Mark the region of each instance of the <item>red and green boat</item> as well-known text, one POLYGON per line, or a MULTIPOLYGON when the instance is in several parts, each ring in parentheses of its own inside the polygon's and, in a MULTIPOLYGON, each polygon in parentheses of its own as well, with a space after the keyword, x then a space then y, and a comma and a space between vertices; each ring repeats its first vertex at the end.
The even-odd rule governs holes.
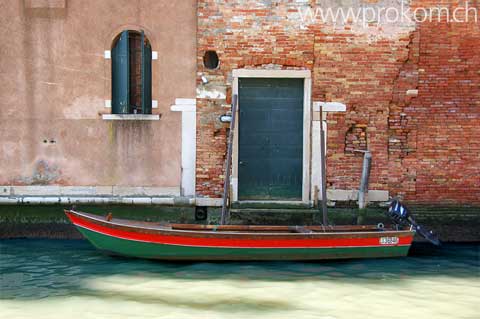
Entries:
POLYGON ((142 222, 105 217, 72 210, 64 210, 67 216, 83 235, 87 239, 97 248, 110 254, 142 258, 166 260, 314 260, 332 259, 375 258, 407 256, 416 231, 411 227, 397 227, 387 228, 379 226, 358 225, 346 226, 282 226, 238 225, 163 224, 151 222, 142 222))

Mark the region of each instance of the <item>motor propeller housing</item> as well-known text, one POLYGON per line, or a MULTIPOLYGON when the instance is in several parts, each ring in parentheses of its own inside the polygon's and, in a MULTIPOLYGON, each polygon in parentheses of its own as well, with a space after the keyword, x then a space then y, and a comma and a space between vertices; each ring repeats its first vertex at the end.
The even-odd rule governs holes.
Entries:
POLYGON ((395 224, 400 225, 405 225, 412 226, 416 231, 420 235, 436 246, 440 246, 441 243, 438 237, 433 231, 425 229, 425 228, 417 223, 413 217, 409 209, 403 204, 399 200, 395 199, 391 203, 387 212, 387 215, 392 219, 395 224))
POLYGON ((409 218, 411 215, 409 209, 398 200, 393 200, 390 205, 387 213, 392 220, 397 224, 399 225, 412 224, 409 218))

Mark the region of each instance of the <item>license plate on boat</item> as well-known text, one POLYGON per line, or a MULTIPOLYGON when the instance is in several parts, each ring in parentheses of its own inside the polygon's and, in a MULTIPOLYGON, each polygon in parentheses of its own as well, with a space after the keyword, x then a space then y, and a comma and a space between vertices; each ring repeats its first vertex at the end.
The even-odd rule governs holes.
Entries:
POLYGON ((383 245, 395 245, 399 243, 399 238, 397 237, 381 237, 380 240, 380 244, 383 245))

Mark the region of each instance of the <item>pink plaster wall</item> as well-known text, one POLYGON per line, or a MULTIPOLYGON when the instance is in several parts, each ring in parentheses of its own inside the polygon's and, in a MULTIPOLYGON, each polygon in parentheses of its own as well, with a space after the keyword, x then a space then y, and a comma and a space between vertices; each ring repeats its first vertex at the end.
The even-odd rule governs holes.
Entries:
POLYGON ((2 44, 0 48, 0 163, 0 185, 58 184, 63 185, 114 185, 171 187, 180 185, 181 173, 181 114, 169 111, 176 98, 195 98, 196 28, 196 0, 173 1, 165 0, 136 1, 104 0, 71 0, 51 2, 30 0, 26 1, 1 1, 0 6, 0 37, 2 44), (104 99, 110 99, 110 60, 104 60, 104 50, 109 50, 115 33, 130 27, 145 29, 154 50, 159 52, 159 59, 152 62, 153 82, 153 99, 158 101, 158 109, 154 109, 154 114, 162 113, 160 121, 104 121, 100 115, 111 111, 104 107, 104 99))

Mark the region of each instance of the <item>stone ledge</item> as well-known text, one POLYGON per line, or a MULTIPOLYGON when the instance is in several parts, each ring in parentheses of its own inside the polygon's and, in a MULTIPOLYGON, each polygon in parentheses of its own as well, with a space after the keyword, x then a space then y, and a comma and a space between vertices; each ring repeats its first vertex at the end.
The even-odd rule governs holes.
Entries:
POLYGON ((222 206, 223 202, 222 198, 207 198, 197 197, 195 200, 197 206, 206 206, 217 207, 222 206))
POLYGON ((319 112, 320 110, 320 106, 322 107, 322 111, 325 112, 346 112, 346 105, 342 103, 338 102, 326 102, 314 101, 313 104, 313 111, 315 112, 319 112))
POLYGON ((156 114, 102 114, 102 119, 105 120, 160 120, 160 115, 156 114))
POLYGON ((114 204, 137 205, 156 205, 179 206, 191 206, 195 205, 195 198, 161 197, 135 196, 116 197, 112 196, 32 196, 0 196, 0 205, 46 205, 59 204, 63 205, 80 204, 114 204))
POLYGON ((78 196, 85 197, 107 196, 113 197, 117 196, 122 197, 134 196, 155 197, 176 197, 180 196, 180 187, 173 186, 171 187, 157 187, 135 186, 69 186, 47 185, 23 186, 11 186, 5 185, 0 187, 0 197, 4 196, 11 197, 41 196, 44 197, 52 196, 59 197, 78 196))
POLYGON ((66 0, 24 0, 24 4, 25 8, 30 9, 65 9, 66 7, 66 0))
MULTIPOLYGON (((358 200, 358 190, 349 190, 331 189, 327 189, 327 199, 331 201, 354 201, 358 200)), ((389 192, 384 190, 368 190, 368 202, 384 202, 389 201, 389 192)))

